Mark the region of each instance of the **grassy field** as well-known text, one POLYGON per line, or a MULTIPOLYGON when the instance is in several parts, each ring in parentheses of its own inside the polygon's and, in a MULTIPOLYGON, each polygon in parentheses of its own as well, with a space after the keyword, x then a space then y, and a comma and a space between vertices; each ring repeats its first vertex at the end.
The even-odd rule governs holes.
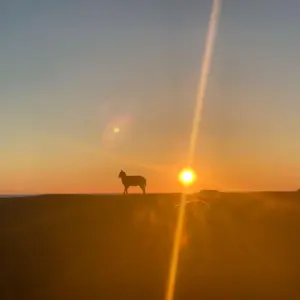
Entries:
MULTIPOLYGON (((138 195, 118 196, 66 195, 46 195, 24 198, 4 199, 0 200, 0 300, 20 299, 24 300, 71 299, 101 299, 105 300, 116 299, 160 300, 164 296, 174 232, 180 195, 138 195)), ((195 202, 187 204, 185 229, 182 239, 182 246, 175 300, 246 299, 300 299, 300 193, 253 193, 246 194, 222 193, 218 199, 206 199, 210 206, 195 202)))

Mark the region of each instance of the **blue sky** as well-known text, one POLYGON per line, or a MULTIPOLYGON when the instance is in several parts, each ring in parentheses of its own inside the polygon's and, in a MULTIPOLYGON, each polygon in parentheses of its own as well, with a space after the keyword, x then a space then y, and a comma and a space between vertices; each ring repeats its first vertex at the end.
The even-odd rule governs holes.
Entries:
MULTIPOLYGON (((120 184, 114 177, 121 165, 126 167, 129 173, 143 173, 153 182, 152 190, 174 190, 178 188, 174 174, 186 156, 204 44, 212 1, 41 1, 9 1, 0 4, 0 57, 1 149, 3 177, 0 188, 3 192, 72 191, 74 186, 80 186, 79 191, 116 191, 120 184), (110 126, 122 126, 118 137, 110 136, 110 126), (130 161, 116 158, 131 157, 130 161)), ((299 85, 300 68, 298 57, 300 52, 299 25, 300 2, 296 1, 268 1, 224 0, 201 124, 197 155, 197 168, 200 173, 201 185, 227 189, 285 189, 296 188, 300 178, 299 139, 300 118, 299 85)))

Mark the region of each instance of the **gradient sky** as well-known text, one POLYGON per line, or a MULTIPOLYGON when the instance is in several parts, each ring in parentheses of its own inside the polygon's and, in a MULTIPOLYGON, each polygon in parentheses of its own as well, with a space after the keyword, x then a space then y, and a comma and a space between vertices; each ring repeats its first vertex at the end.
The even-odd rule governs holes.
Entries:
MULTIPOLYGON (((144 174, 148 179, 148 189, 152 192, 178 191, 177 173, 186 160, 202 54, 212 1, 129 0, 85 1, 67 0, 11 1, 0 3, 0 100, 1 170, 0 193, 122 192, 118 174, 121 168, 131 174, 144 174), (118 134, 113 133, 114 126, 121 128, 118 134)), ((300 84, 300 31, 300 1, 262 0, 258 1, 240 0, 224 0, 197 146, 195 168, 199 174, 197 188, 215 188, 225 190, 295 189, 300 187, 300 84)))

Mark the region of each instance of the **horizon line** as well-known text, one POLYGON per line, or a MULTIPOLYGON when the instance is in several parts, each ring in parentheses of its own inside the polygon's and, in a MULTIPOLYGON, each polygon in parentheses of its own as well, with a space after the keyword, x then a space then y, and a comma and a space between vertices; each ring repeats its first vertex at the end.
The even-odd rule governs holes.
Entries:
MULTIPOLYGON (((95 196, 99 195, 123 195, 123 193, 106 192, 102 193, 78 193, 66 192, 58 193, 52 192, 54 193, 6 193, 0 194, 1 199, 2 198, 9 197, 21 197, 36 196, 57 195, 92 195, 90 196, 95 195, 95 196)), ((197 192, 191 192, 187 194, 197 194, 203 192, 208 192, 229 193, 278 193, 299 192, 300 190, 300 189, 290 190, 224 190, 208 189, 204 189, 197 192)), ((155 192, 145 194, 147 195, 173 195, 177 194, 179 195, 184 193, 180 192, 176 191, 178 192, 155 192)), ((134 193, 130 193, 130 195, 143 195, 143 194, 136 192, 137 193, 132 192, 134 193)))

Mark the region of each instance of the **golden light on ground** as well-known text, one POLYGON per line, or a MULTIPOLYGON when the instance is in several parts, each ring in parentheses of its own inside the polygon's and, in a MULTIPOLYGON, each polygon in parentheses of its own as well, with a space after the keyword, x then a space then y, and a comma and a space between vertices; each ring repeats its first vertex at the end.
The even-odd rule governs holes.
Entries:
POLYGON ((196 176, 195 172, 191 169, 184 169, 180 172, 179 177, 179 179, 182 184, 185 185, 191 185, 196 180, 196 176))
POLYGON ((113 131, 115 132, 113 133, 119 133, 120 131, 120 130, 118 127, 114 127, 113 131))

